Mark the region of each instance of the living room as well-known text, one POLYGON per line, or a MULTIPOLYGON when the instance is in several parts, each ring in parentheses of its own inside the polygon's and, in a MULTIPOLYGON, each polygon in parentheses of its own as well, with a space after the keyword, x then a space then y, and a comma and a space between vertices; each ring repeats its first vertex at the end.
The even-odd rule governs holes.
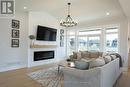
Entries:
MULTIPOLYGON (((115 87, 129 87, 130 85, 128 82, 130 80, 129 73, 129 63, 130 59, 129 55, 130 35, 129 27, 130 25, 129 21, 130 17, 129 4, 130 1, 126 0, 80 0, 53 0, 55 1, 47 0, 8 0, 13 7, 13 14, 10 13, 1 6, 9 5, 8 4, 7 0, 2 0, 1 3, 0 25, 1 29, 0 35, 1 47, 0 53, 1 57, 0 66, 0 87, 34 87, 44 87, 42 86, 48 87, 52 87, 51 82, 48 86, 44 85, 49 81, 45 81, 46 79, 42 80, 38 78, 34 78, 33 74, 43 75, 37 73, 41 73, 47 71, 52 73, 54 68, 58 69, 58 72, 54 72, 57 76, 57 73, 63 70, 63 73, 60 72, 60 76, 54 79, 63 78, 62 74, 64 74, 64 80, 57 80, 57 82, 61 81, 63 85, 61 87, 65 86, 68 87, 73 87, 79 83, 72 85, 72 78, 68 79, 68 76, 74 78, 75 81, 79 81, 78 77, 73 77, 73 73, 78 76, 77 74, 82 77, 83 72, 85 71, 89 74, 95 71, 89 72, 92 70, 98 69, 105 72, 100 72, 103 79, 99 79, 102 81, 103 80, 105 81, 98 86, 100 87, 104 87, 104 85, 109 85, 105 87, 113 87, 110 85, 115 85, 115 87), (96 55, 96 57, 103 58, 104 55, 110 54, 114 54, 113 58, 111 58, 112 61, 107 64, 105 60, 105 65, 100 65, 104 62, 99 63, 100 67, 92 68, 90 71, 87 67, 86 70, 78 69, 80 68, 84 68, 82 61, 84 60, 80 61, 82 56, 86 51, 85 55, 89 58, 96 55), (75 72, 67 70, 65 63, 68 64, 69 68, 76 69, 74 68, 78 67, 75 72), (68 18, 72 18, 68 20, 71 20, 72 26, 66 22, 68 18), (69 81, 71 80, 68 84, 70 83, 71 85, 65 85, 65 80, 69 81), (121 56, 121 58, 115 58, 115 54, 119 54, 118 57, 121 56), (110 69, 108 64, 112 67, 117 66, 114 70, 114 68, 110 69), (74 51, 78 57, 74 58, 74 51), (76 66, 76 62, 81 65, 76 66), (118 71, 117 73, 113 72, 113 70, 118 71), (110 71, 112 73, 105 73, 110 71), (113 77, 115 78, 109 78, 109 76, 113 77), (104 82, 109 81, 108 84, 104 82), (121 69, 119 66, 116 65, 121 65, 121 69), (106 71, 104 68, 101 67, 106 67, 106 71), (127 82, 123 81, 127 79, 127 82), (89 56, 86 55, 89 53, 89 56), (7 11, 7 13, 3 12, 7 11), (110 79, 114 79, 113 81, 110 79)), ((81 84, 80 87, 95 87, 88 82, 89 85, 85 85, 81 84)), ((92 58, 90 59, 84 59, 88 61, 86 62, 90 61, 97 60, 92 58)), ((95 82, 95 85, 99 84, 100 82, 95 82)), ((50 78, 54 75, 51 75, 47 78, 50 78)), ((92 77, 87 77, 84 79, 92 78, 92 77)), ((91 66, 90 62, 87 66, 91 66)), ((91 81, 93 82, 96 77, 91 81)), ((109 61, 109 57, 107 60, 109 61)), ((60 85, 56 86, 60 87, 60 85)))

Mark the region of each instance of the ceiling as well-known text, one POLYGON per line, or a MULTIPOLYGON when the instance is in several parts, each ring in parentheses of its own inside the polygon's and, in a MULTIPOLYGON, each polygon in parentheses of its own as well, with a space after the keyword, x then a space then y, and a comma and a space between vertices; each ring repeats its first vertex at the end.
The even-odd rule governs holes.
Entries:
POLYGON ((16 11, 43 11, 48 13, 56 18, 60 21, 60 20, 65 18, 67 14, 67 3, 70 2, 72 3, 71 8, 71 12, 72 18, 78 21, 79 22, 84 22, 91 21, 95 20, 108 18, 115 17, 119 17, 124 16, 124 13, 122 9, 118 0, 15 0, 16 2, 16 11), (109 12, 110 14, 108 17, 106 14, 106 12, 109 12), (24 9, 24 7, 27 7, 27 9, 24 9))
POLYGON ((120 3, 127 17, 130 19, 130 0, 119 0, 120 3))

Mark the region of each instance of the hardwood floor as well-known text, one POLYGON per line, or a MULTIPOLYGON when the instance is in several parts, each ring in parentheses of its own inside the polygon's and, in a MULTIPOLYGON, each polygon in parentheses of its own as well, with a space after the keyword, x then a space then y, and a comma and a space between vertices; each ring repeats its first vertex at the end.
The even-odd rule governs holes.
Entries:
POLYGON ((117 81, 114 87, 130 87, 130 70, 129 68, 128 72, 123 72, 122 74, 117 81))
MULTIPOLYGON (((51 64, 49 65, 40 66, 36 67, 30 68, 25 68, 9 71, 5 72, 1 72, 0 75, 0 87, 44 87, 27 76, 27 73, 39 70, 41 69, 45 69, 53 66, 56 66, 56 64, 51 64)), ((123 72, 123 73, 117 81, 116 85, 113 87, 130 87, 130 70, 127 72, 123 72)))
POLYGON ((51 65, 37 66, 39 67, 28 68, 24 68, 10 71, 4 72, 0 72, 0 87, 43 87, 43 86, 33 80, 29 77, 28 78, 27 73, 35 71, 42 69, 45 69, 56 65, 54 64, 49 64, 51 65))

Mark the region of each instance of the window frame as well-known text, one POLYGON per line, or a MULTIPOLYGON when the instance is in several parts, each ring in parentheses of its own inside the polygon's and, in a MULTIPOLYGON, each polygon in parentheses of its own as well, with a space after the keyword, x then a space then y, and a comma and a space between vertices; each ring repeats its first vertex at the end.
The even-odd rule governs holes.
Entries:
MULTIPOLYGON (((99 41, 100 46, 99 50, 103 49, 102 48, 102 47, 101 43, 102 45, 101 40, 101 36, 102 31, 101 29, 94 29, 96 30, 92 29, 90 30, 78 31, 78 33, 77 38, 82 37, 86 37, 88 42, 89 40, 89 38, 92 37, 99 37, 100 43, 99 41), (100 31, 101 33, 99 34, 93 34, 83 35, 79 35, 79 32, 84 32, 84 31, 88 32, 95 31, 100 31)), ((77 41, 77 50, 79 50, 79 41, 77 39, 76 43, 77 41)), ((89 48, 87 43, 87 51, 88 49, 89 51, 88 47, 89 48)))
MULTIPOLYGON (((99 36, 100 40, 100 51, 102 52, 106 52, 106 29, 109 28, 115 28, 115 26, 118 30, 118 32, 111 32, 110 34, 114 33, 112 34, 117 33, 118 35, 118 48, 117 46, 118 50, 118 53, 120 53, 120 25, 118 24, 114 24, 116 25, 108 25, 95 27, 91 27, 82 29, 75 29, 69 30, 71 29, 67 30, 67 32, 71 31, 75 32, 75 35, 70 35, 66 34, 67 36, 66 37, 70 36, 74 36, 75 38, 75 51, 78 52, 79 45, 78 40, 79 37, 87 37, 87 39, 89 35, 89 37, 92 36, 99 36), (79 35, 79 32, 82 31, 96 31, 97 30, 101 30, 101 33, 99 34, 85 35, 79 35)), ((68 41, 66 41, 67 47, 67 52, 66 50, 68 56, 68 41)))
POLYGON ((69 46, 68 43, 69 45, 68 41, 69 43, 68 39, 70 36, 74 36, 75 39, 74 40, 75 42, 74 49, 77 50, 76 47, 76 31, 73 30, 68 30, 70 31, 65 31, 67 32, 66 35, 67 35, 66 40, 66 51, 67 55, 70 54, 71 54, 68 50, 69 46), (68 32, 72 32, 73 31, 74 33, 74 35, 68 35, 68 32))
MULTIPOLYGON (((104 38, 105 36, 104 41, 104 52, 107 52, 106 47, 106 35, 113 34, 117 34, 118 38, 117 45, 117 51, 118 49, 117 53, 120 53, 120 37, 119 33, 120 35, 120 30, 119 26, 117 27, 111 27, 107 28, 107 27, 103 30, 105 31, 104 35, 105 33, 104 38), (119 31, 115 32, 111 32, 107 33, 107 31, 106 33, 107 29, 117 29, 119 31)), ((112 52, 112 51, 111 50, 111 52, 112 52)))

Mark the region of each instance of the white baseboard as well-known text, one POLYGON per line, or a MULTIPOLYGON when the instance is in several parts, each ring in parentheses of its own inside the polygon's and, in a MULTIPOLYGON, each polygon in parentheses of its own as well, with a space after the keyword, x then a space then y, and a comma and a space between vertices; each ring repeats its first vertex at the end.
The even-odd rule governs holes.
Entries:
POLYGON ((33 62, 35 61, 28 63, 28 67, 27 65, 28 68, 38 66, 46 64, 56 63, 62 60, 63 59, 52 59, 48 60, 44 60, 38 61, 33 62))
POLYGON ((16 64, 18 65, 9 65, 11 66, 8 65, 4 66, 0 66, 0 72, 5 72, 6 71, 18 69, 26 67, 26 65, 24 64, 18 64, 20 65, 16 64))

